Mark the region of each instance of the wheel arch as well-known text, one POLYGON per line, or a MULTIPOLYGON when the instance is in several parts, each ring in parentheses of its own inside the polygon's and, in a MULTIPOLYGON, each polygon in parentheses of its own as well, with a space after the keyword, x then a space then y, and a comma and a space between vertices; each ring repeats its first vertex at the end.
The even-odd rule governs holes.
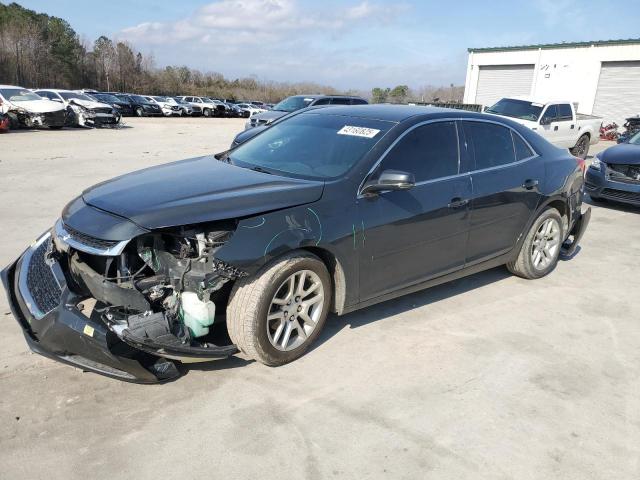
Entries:
POLYGON ((344 311, 346 299, 346 278, 343 265, 333 252, 321 247, 315 246, 310 246, 306 247, 302 247, 298 250, 311 253, 318 257, 324 264, 330 274, 332 281, 332 298, 330 311, 341 315, 344 311))

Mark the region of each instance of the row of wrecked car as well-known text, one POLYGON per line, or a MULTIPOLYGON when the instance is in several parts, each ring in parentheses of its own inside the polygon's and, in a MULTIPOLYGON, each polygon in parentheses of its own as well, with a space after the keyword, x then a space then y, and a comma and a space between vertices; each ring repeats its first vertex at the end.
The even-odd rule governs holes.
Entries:
POLYGON ((81 92, 62 90, 42 90, 34 91, 21 87, 9 85, 0 85, 0 130, 22 128, 47 127, 53 129, 60 129, 66 126, 81 127, 116 126, 120 124, 122 114, 113 106, 102 102, 81 92))
POLYGON ((56 129, 66 127, 118 127, 123 116, 193 116, 239 118, 247 118, 266 111, 269 107, 261 102, 234 103, 208 97, 194 96, 149 96, 125 93, 53 89, 36 89, 32 90, 17 86, 7 85, 0 85, 0 132, 5 132, 10 129, 46 127, 56 129))

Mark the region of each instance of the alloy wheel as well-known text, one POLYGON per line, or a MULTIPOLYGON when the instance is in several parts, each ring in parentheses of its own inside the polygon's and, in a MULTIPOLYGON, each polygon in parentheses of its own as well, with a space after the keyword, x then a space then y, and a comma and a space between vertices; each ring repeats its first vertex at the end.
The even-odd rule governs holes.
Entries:
POLYGON ((322 313, 325 299, 323 284, 319 276, 311 270, 302 270, 292 274, 283 282, 276 292, 269 306, 266 325, 268 338, 272 346, 281 351, 289 351, 297 348, 304 344, 315 329, 322 313))
POLYGON ((560 247, 560 234, 561 230, 558 221, 554 218, 548 218, 539 227, 534 237, 532 246, 531 257, 534 268, 538 270, 545 270, 554 261, 560 247))

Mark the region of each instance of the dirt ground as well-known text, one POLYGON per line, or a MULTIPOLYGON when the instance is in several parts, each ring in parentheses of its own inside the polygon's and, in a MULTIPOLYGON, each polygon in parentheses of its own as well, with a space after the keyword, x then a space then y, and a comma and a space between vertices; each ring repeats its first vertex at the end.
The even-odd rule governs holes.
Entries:
MULTIPOLYGON (((290 365, 272 369, 239 357, 193 367, 181 379, 165 385, 145 386, 123 383, 65 366, 29 352, 3 295, 0 302, 0 479, 226 478, 243 479, 274 478, 509 479, 640 479, 640 275, 640 210, 609 205, 597 206, 579 252, 544 280, 524 281, 499 268, 341 317, 330 317, 319 341, 307 355, 290 365)), ((87 186, 122 173, 165 162, 225 150, 243 123, 239 119, 128 119, 129 128, 107 130, 20 131, 0 136, 0 263, 5 266, 58 217, 64 205, 87 186)))

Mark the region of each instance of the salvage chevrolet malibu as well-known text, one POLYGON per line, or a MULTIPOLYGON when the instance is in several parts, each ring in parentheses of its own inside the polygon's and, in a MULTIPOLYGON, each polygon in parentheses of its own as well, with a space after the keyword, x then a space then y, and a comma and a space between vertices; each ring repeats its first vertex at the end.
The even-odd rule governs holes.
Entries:
POLYGON ((583 162, 513 121, 483 114, 410 106, 336 106, 300 111, 228 152, 159 166, 128 174, 89 188, 64 208, 60 219, 1 274, 12 310, 32 350, 77 367, 128 381, 150 383, 178 377, 181 363, 223 358, 238 352, 272 367, 300 357, 319 335, 329 312, 343 313, 505 263, 514 274, 533 280, 552 272, 562 251, 571 256, 589 222, 590 210, 582 212, 583 162))

